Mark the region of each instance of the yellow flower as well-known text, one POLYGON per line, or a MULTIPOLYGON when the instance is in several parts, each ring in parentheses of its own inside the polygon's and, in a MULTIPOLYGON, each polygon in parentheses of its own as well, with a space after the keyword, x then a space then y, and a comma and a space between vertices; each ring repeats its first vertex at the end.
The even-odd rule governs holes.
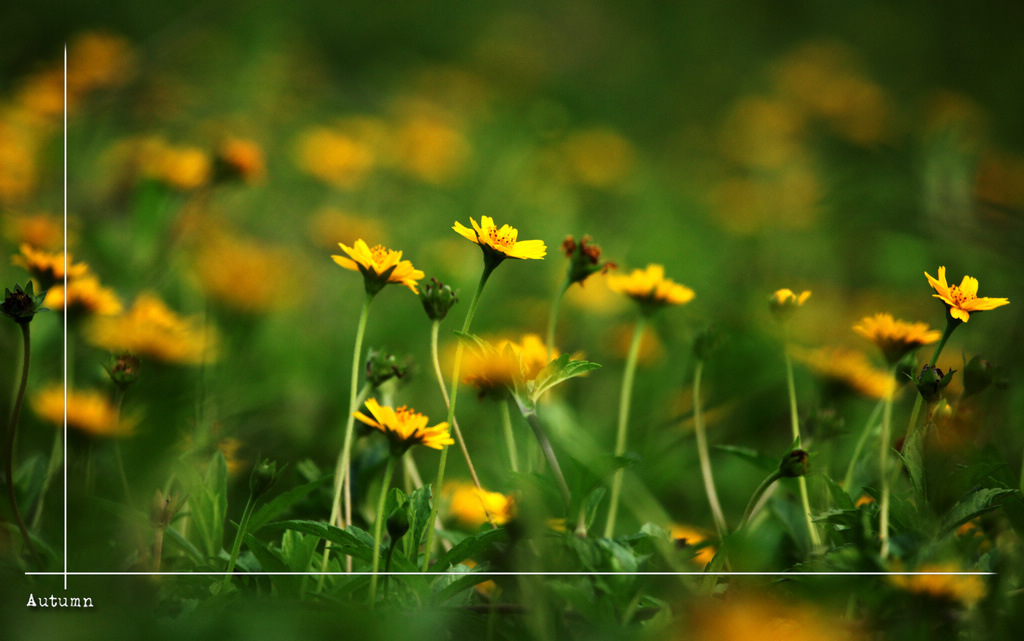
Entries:
POLYGON ((85 275, 89 269, 86 263, 73 264, 72 256, 61 253, 53 253, 37 250, 25 242, 20 248, 20 253, 12 257, 12 263, 22 267, 38 280, 42 289, 47 289, 57 282, 65 279, 65 260, 67 264, 67 276, 69 280, 85 275))
POLYGON ((224 175, 239 179, 246 183, 256 183, 264 179, 266 171, 263 151, 257 143, 248 139, 229 137, 222 142, 217 152, 216 161, 224 175))
POLYGON ((103 287, 95 276, 87 275, 69 281, 66 293, 63 284, 59 282, 49 289, 43 303, 48 309, 66 309, 72 318, 77 315, 94 315, 111 316, 119 314, 123 311, 123 307, 115 292, 109 288, 103 287))
POLYGON ((779 321, 786 321, 792 313, 806 301, 812 293, 806 289, 798 295, 788 288, 783 288, 774 292, 769 299, 769 307, 779 321))
POLYGON ((415 269, 409 260, 401 260, 402 252, 385 248, 381 245, 376 245, 371 249, 363 239, 357 239, 352 248, 340 242, 339 245, 349 257, 332 255, 334 262, 347 269, 361 272, 364 276, 367 293, 376 294, 388 283, 396 283, 405 285, 414 293, 418 294, 417 281, 425 276, 424 272, 415 269))
POLYGON ((403 170, 424 181, 434 184, 443 184, 449 182, 458 176, 470 154, 470 146, 463 132, 441 118, 423 114, 419 114, 411 117, 396 129, 394 143, 397 162, 403 170))
POLYGON ((517 241, 518 230, 506 224, 498 228, 490 216, 481 216, 480 225, 471 217, 472 229, 468 228, 456 221, 452 229, 469 240, 479 245, 484 252, 486 258, 497 263, 506 258, 523 259, 542 259, 546 254, 546 246, 542 240, 517 241))
POLYGON ((369 398, 365 404, 371 416, 367 416, 361 412, 354 412, 354 416, 362 422, 383 432, 391 443, 393 452, 400 453, 412 445, 421 444, 431 448, 440 450, 446 445, 455 444, 450 435, 447 422, 443 422, 431 427, 427 427, 428 417, 405 406, 396 409, 380 405, 375 398, 369 398))
POLYGON ((665 305, 681 305, 690 302, 695 296, 694 291, 686 286, 676 283, 664 277, 664 266, 656 264, 649 264, 644 270, 634 269, 629 275, 609 274, 607 281, 609 288, 616 292, 624 294, 637 301, 646 313, 665 305))
POLYGON ((970 312, 988 311, 1009 303, 1008 298, 997 298, 977 297, 978 285, 978 279, 965 275, 959 286, 948 286, 944 266, 939 266, 938 271, 938 278, 933 278, 925 271, 925 275, 931 285, 938 293, 932 296, 940 299, 948 305, 951 317, 964 322, 968 321, 970 312))
POLYGON ((211 231, 202 235, 194 263, 194 267, 201 288, 205 294, 236 310, 251 313, 264 313, 296 304, 302 297, 302 289, 293 284, 299 267, 294 257, 287 250, 224 231, 211 231))
POLYGON ((669 529, 669 534, 671 538, 678 546, 688 548, 696 548, 693 561, 702 568, 706 566, 714 557, 716 550, 714 546, 706 545, 698 548, 697 547, 709 539, 709 535, 695 528, 689 526, 678 524, 672 524, 669 529))
POLYGON ((872 317, 864 317, 859 324, 854 326, 853 330, 876 344, 881 350, 889 363, 894 364, 911 351, 923 345, 934 343, 941 337, 941 331, 930 329, 926 322, 911 323, 895 319, 891 314, 879 313, 872 317))
POLYGON ((860 351, 838 347, 811 350, 792 345, 789 350, 794 358, 809 365, 815 372, 830 379, 841 382, 860 393, 878 399, 883 399, 895 385, 895 379, 885 370, 873 366, 865 354, 860 351))
POLYGON ((778 639, 788 641, 817 641, 824 638, 833 641, 851 641, 862 637, 838 616, 806 604, 777 600, 753 591, 727 594, 724 599, 697 603, 692 611, 693 616, 688 618, 685 633, 678 638, 705 641, 745 641, 749 639, 778 639))
MULTIPOLYGON (((100 437, 121 437, 131 435, 137 423, 137 419, 121 417, 118 421, 118 412, 106 395, 98 391, 77 391, 67 390, 67 426, 81 431, 88 435, 100 437)), ((65 390, 61 384, 47 386, 33 397, 32 406, 38 416, 58 426, 63 426, 65 407, 65 390)))
POLYGON ((488 521, 487 515, 489 514, 495 525, 502 525, 508 522, 515 514, 515 505, 514 498, 500 493, 477 489, 474 484, 468 482, 457 481, 446 483, 441 495, 448 498, 448 514, 463 526, 469 528, 477 528, 488 521))
MULTIPOLYGON (((37 249, 55 251, 63 246, 63 223, 61 218, 43 213, 28 215, 6 215, 3 223, 4 235, 15 244, 25 243, 37 249)), ((0 130, 0 138, 3 138, 2 128, 0 130)), ((73 240, 69 237, 69 243, 73 240)))
POLYGON ((116 352, 128 351, 170 363, 196 364, 216 359, 217 336, 213 328, 205 326, 196 318, 182 318, 172 311, 152 293, 142 293, 136 300, 133 306, 126 314, 115 317, 94 319, 86 332, 87 339, 94 345, 116 352))
POLYGON ((918 569, 922 572, 928 572, 933 574, 899 575, 891 575, 890 580, 896 585, 908 591, 940 599, 962 603, 965 607, 972 605, 983 599, 987 591, 986 586, 981 576, 975 575, 959 575, 950 573, 960 571, 959 567, 949 563, 924 565, 918 569))
POLYGON ((462 366, 463 382, 468 383, 481 390, 481 396, 491 393, 497 393, 502 396, 507 386, 513 385, 516 380, 525 381, 535 380, 537 376, 549 362, 559 356, 557 350, 549 355, 546 346, 538 334, 525 334, 519 344, 505 338, 483 349, 472 349, 462 366))

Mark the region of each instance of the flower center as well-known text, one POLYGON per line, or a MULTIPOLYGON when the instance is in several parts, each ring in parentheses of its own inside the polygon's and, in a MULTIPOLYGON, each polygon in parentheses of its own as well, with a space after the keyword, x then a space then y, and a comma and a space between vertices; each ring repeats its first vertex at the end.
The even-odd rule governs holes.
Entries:
POLYGON ((953 285, 950 289, 950 295, 955 307, 961 308, 964 302, 968 302, 977 298, 973 295, 967 294, 961 291, 958 286, 953 285))
POLYGON ((495 247, 508 248, 514 247, 516 240, 516 236, 510 231, 506 231, 503 233, 496 228, 488 230, 488 235, 491 242, 490 244, 495 247))

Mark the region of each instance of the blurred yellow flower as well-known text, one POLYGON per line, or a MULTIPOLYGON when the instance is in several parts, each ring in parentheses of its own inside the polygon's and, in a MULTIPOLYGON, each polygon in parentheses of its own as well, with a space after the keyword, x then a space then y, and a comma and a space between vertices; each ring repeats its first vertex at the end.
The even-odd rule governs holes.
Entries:
POLYGON ((236 476, 244 470, 248 462, 239 456, 239 451, 242 447, 242 443, 239 439, 232 437, 227 437, 222 439, 218 442, 217 447, 224 457, 226 463, 228 474, 233 477, 236 476))
POLYGON ((951 574, 962 570, 952 562, 943 564, 923 564, 918 571, 932 574, 890 575, 890 581, 904 590, 939 599, 956 602, 969 607, 984 598, 988 592, 982 576, 951 574))
POLYGON ((261 147, 253 140, 233 137, 229 137, 221 142, 216 155, 216 163, 223 174, 229 177, 238 179, 246 183, 258 183, 265 177, 266 172, 264 156, 261 147))
POLYGON ((448 183, 459 176, 470 154, 470 145, 463 132, 445 119, 425 114, 418 114, 408 118, 397 127, 393 140, 395 159, 401 169, 423 181, 434 184, 448 183))
POLYGON ((891 365, 896 363, 908 353, 923 345, 934 343, 941 338, 941 331, 930 329, 928 325, 922 322, 914 323, 894 319, 893 315, 886 313, 879 313, 871 317, 864 317, 859 324, 854 326, 853 330, 876 344, 891 365))
POLYGON ((62 282, 57 283, 49 289, 43 303, 48 309, 64 309, 71 317, 87 315, 95 315, 110 316, 120 314, 123 310, 122 303, 114 291, 101 285, 99 281, 94 275, 88 275, 69 280, 66 293, 62 282))
POLYGON ((205 294, 236 310, 251 313, 263 313, 295 305, 301 300, 302 288, 294 284, 302 280, 296 277, 299 270, 295 257, 286 249, 267 245, 254 239, 240 237, 235 234, 217 230, 201 235, 193 266, 199 285, 205 294))
POLYGON ((456 221, 452 229, 464 237, 480 246, 484 252, 499 260, 506 258, 523 259, 542 259, 546 254, 546 245, 540 240, 518 241, 518 229, 505 224, 498 228, 490 216, 481 216, 481 221, 479 225, 470 217, 472 229, 468 228, 456 221))
POLYGON ((359 187, 379 163, 373 138, 361 134, 358 128, 354 131, 347 131, 343 128, 319 126, 311 129, 302 134, 295 145, 295 155, 298 166, 312 176, 336 188, 350 190, 359 187))
POLYGON ((561 145, 562 152, 572 176, 582 184, 592 187, 606 189, 620 185, 630 176, 636 163, 636 153, 632 144, 620 134, 610 128, 595 128, 572 133, 561 145))
POLYGON ((425 276, 424 272, 415 269, 409 260, 401 260, 402 252, 377 245, 371 248, 361 239, 357 239, 352 247, 339 242, 339 245, 348 257, 332 255, 333 260, 343 268, 362 273, 365 279, 367 291, 375 293, 389 283, 406 285, 413 293, 418 293, 417 282, 425 276))
POLYGON ((182 191, 190 191, 208 184, 213 175, 213 164, 209 155, 197 147, 185 145, 174 145, 158 135, 125 139, 118 142, 111 151, 113 160, 127 176, 139 176, 162 183, 174 189, 182 191))
POLYGON ((938 271, 938 278, 933 278, 925 271, 925 275, 931 286, 938 292, 932 296, 940 299, 949 307, 950 317, 964 322, 968 321, 970 312, 988 311, 1009 303, 1008 298, 1000 298, 976 297, 979 285, 978 279, 965 275, 959 286, 955 285, 951 286, 947 284, 944 266, 939 266, 938 271))
POLYGON ((798 295, 788 288, 784 288, 776 291, 769 297, 769 308, 779 321, 783 321, 787 320, 797 308, 802 306, 805 301, 810 297, 811 292, 807 290, 803 291, 798 295))
POLYGON ((62 218, 43 213, 27 215, 9 214, 3 221, 3 236, 17 245, 26 244, 41 251, 56 251, 63 247, 63 223, 62 218))
POLYGON ((641 304, 641 307, 651 309, 667 305, 681 305, 689 302, 696 296, 692 289, 664 277, 664 266, 656 264, 650 264, 644 269, 635 269, 629 274, 612 274, 607 277, 608 287, 614 291, 628 296, 641 304))
POLYGON ((80 94, 97 89, 118 86, 129 80, 134 71, 135 55, 130 43, 123 37, 113 34, 101 32, 86 32, 76 36, 69 45, 67 80, 69 94, 80 94))
MULTIPOLYGON (((615 324, 610 330, 610 336, 607 342, 616 356, 623 358, 627 357, 636 328, 636 322, 624 322, 615 324)), ((656 332, 645 332, 642 336, 637 357, 638 364, 650 364, 658 362, 665 356, 665 346, 656 332)))
MULTIPOLYGON (((709 534, 691 526, 674 523, 669 527, 669 533, 671 538, 678 546, 682 546, 686 548, 695 548, 709 539, 709 534)), ((716 548, 710 545, 705 545, 695 550, 695 554, 693 558, 693 562, 703 569, 711 561, 715 554, 716 548)))
POLYGON ((805 161, 807 154, 803 140, 805 121, 802 111, 792 104, 780 99, 757 96, 752 96, 741 99, 734 106, 723 125, 721 136, 722 149, 726 158, 743 166, 761 169, 778 169, 791 164, 805 161))
MULTIPOLYGON (((68 426, 91 436, 102 437, 122 437, 131 435, 138 422, 135 418, 118 417, 118 413, 108 396, 98 391, 87 391, 67 390, 67 418, 68 426)), ((40 417, 57 426, 63 426, 65 407, 65 391, 62 384, 48 386, 33 396, 31 403, 34 410, 40 417)))
POLYGON ((63 282, 65 275, 65 261, 67 265, 66 274, 69 280, 83 276, 88 272, 88 265, 84 263, 75 264, 70 254, 66 256, 62 253, 52 253, 35 249, 27 243, 23 243, 20 248, 20 253, 12 256, 12 263, 23 268, 40 283, 42 289, 46 289, 58 282, 63 282))
POLYGON ((17 203, 25 201, 33 193, 37 186, 36 144, 34 137, 23 123, 17 122, 0 111, 0 138, 3 142, 0 146, 0 203, 17 203))
POLYGON ((144 293, 139 295, 131 308, 121 316, 95 318, 86 330, 87 340, 94 345, 116 352, 127 351, 168 363, 195 364, 215 360, 217 356, 217 334, 213 327, 203 325, 196 317, 181 317, 174 313, 153 293, 144 293))
POLYGON ((320 209, 311 216, 307 225, 307 236, 316 246, 331 250, 336 246, 338 241, 348 244, 353 244, 358 238, 385 238, 385 231, 380 223, 371 216, 349 211, 344 211, 335 207, 328 206, 320 209))
POLYGON ((464 527, 474 529, 488 522, 488 513, 494 524, 499 526, 508 522, 515 514, 515 498, 500 493, 477 489, 473 483, 461 481, 452 481, 445 484, 442 495, 448 502, 448 514, 464 527))
POLYGON ((848 623, 839 615, 832 615, 813 606, 809 603, 785 602, 763 595, 748 593, 734 594, 730 592, 723 601, 702 602, 694 606, 693 614, 682 638, 697 641, 747 641, 753 639, 771 639, 789 641, 849 641, 864 637, 849 627, 848 623))
POLYGON ((545 344, 539 335, 530 333, 522 336, 521 342, 517 343, 507 339, 502 339, 488 343, 488 347, 484 349, 472 349, 465 355, 461 370, 463 374, 462 382, 470 384, 480 390, 482 396, 489 394, 504 395, 506 387, 514 384, 516 380, 533 381, 545 366, 559 355, 556 349, 549 357, 545 344))
POLYGON ((358 420, 383 432, 391 444, 393 451, 401 452, 413 445, 420 444, 440 451, 444 446, 454 444, 454 440, 450 436, 447 422, 443 422, 431 427, 427 427, 428 417, 405 406, 396 409, 386 406, 381 406, 375 398, 369 398, 365 404, 370 416, 358 411, 353 413, 358 420))
POLYGON ((888 371, 875 367, 863 352, 841 347, 808 349, 793 345, 789 349, 790 354, 796 359, 808 365, 818 374, 832 380, 838 381, 862 394, 874 398, 883 399, 895 385, 895 381, 888 371))

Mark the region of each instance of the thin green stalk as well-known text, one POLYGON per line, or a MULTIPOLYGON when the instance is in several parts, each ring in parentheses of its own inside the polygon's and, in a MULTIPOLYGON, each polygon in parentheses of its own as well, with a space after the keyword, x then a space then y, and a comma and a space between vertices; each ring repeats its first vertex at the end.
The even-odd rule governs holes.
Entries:
POLYGON ((519 473, 517 450, 509 407, 512 399, 501 399, 498 403, 506 444, 508 450, 511 470, 515 473, 519 473))
POLYGON ((882 411, 884 407, 886 399, 884 398, 879 400, 866 422, 856 445, 843 480, 842 486, 848 494, 851 489, 852 481, 855 467, 860 457, 860 455, 873 429, 878 416, 882 411))
POLYGON ((568 272, 556 293, 552 304, 547 328, 546 343, 547 357, 550 361, 553 357, 555 346, 555 337, 558 317, 562 299, 565 293, 572 284, 572 282, 568 272))
MULTIPOLYGON (((883 417, 880 445, 881 490, 879 511, 880 515, 879 532, 881 540, 881 556, 883 560, 889 555, 889 520, 890 486, 888 468, 888 460, 891 440, 890 429, 894 394, 894 390, 891 386, 886 396, 883 417)), ((890 370, 890 378, 895 375, 895 364, 890 370)))
MULTIPOLYGON (((434 373, 442 394, 447 409, 450 405, 450 401, 441 370, 440 365, 438 346, 438 336, 440 324, 440 320, 433 320, 431 328, 431 350, 434 373)), ((475 486, 479 490, 483 490, 457 421, 452 413, 450 424, 455 435, 455 439, 459 445, 475 486)))
MULTIPOLYGON (((118 469, 120 480, 125 498, 126 505, 130 510, 134 512, 133 502, 120 448, 119 441, 115 440, 114 445, 115 458, 118 469)), ((124 389, 119 386, 116 389, 114 399, 114 414, 115 420, 119 425, 124 393, 124 389)))
POLYGON ((703 419, 701 395, 700 389, 704 362, 698 358, 695 369, 693 388, 693 399, 695 431, 698 451, 704 485, 718 535, 721 540, 728 531, 724 515, 717 494, 712 473, 708 449, 705 427, 703 419))
POLYGON ((380 549, 383 523, 386 519, 386 515, 384 514, 386 499, 394 471, 396 456, 390 456, 386 467, 380 495, 378 502, 374 525, 374 543, 372 557, 372 570, 370 586, 370 607, 374 608, 376 601, 376 594, 380 554, 380 549))
MULTIPOLYGON (((796 447, 800 446, 800 436, 797 403, 792 361, 788 351, 788 339, 784 352, 791 419, 792 436, 796 447)), ((817 529, 812 520, 806 478, 800 475, 798 481, 803 512, 812 547, 817 549, 821 544, 821 540, 817 529)))
POLYGON ((255 500, 251 492, 250 492, 233 544, 228 566, 222 583, 223 589, 227 588, 231 581, 233 572, 236 564, 242 542, 255 504, 255 500))
MULTIPOLYGON (((451 385, 451 397, 448 406, 447 421, 449 425, 454 425, 455 419, 455 411, 462 358, 464 350, 464 343, 460 340, 457 345, 451 385)), ((478 286, 470 303, 462 328, 462 333, 468 333, 484 287, 495 266, 485 259, 485 265, 478 286)), ((432 497, 430 514, 427 522, 432 524, 436 522, 438 505, 437 497, 443 484, 447 455, 449 446, 445 445, 441 451, 437 476, 431 492, 432 497)), ((432 548, 436 528, 429 527, 426 535, 422 570, 426 572, 429 568, 432 548)))
MULTIPOLYGON (((628 421, 633 387, 640 346, 647 321, 647 317, 641 314, 636 325, 627 357, 620 394, 619 411, 615 448, 614 453, 617 460, 625 454, 627 437, 628 421)), ((609 511, 604 532, 604 538, 611 538, 614 531, 623 480, 624 468, 620 466, 616 470, 613 478, 609 511)))
POLYGON ((23 339, 23 355, 21 376, 7 431, 5 471, 5 477, 12 513, 21 533, 24 545, 41 568, 42 562, 32 541, 20 511, 17 500, 13 476, 14 460, 14 452, 19 415, 25 396, 31 359, 31 338, 29 322, 19 322, 23 339))
POLYGON ((743 531, 748 525, 751 517, 756 506, 764 494, 770 487, 773 483, 783 477, 779 470, 775 470, 765 478, 757 488, 749 500, 740 523, 736 532, 743 531))
POLYGON ((571 494, 552 447, 540 423, 539 418, 535 412, 531 411, 522 411, 523 415, 533 430, 544 454, 548 464, 551 467, 567 508, 571 505, 571 494))

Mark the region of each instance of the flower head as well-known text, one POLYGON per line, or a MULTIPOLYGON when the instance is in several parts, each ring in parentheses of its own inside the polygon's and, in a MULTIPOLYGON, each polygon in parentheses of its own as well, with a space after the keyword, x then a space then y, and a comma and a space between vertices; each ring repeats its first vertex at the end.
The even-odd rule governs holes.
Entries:
POLYGON ((458 302, 458 290, 453 291, 451 287, 432 277, 431 282, 425 285, 419 295, 425 311, 431 320, 443 321, 454 304, 458 302))
POLYGON ((20 248, 20 253, 12 257, 12 263, 24 268, 35 278, 39 281, 41 291, 45 290, 65 278, 65 260, 67 265, 66 274, 69 280, 85 275, 88 270, 87 264, 83 263, 73 264, 71 256, 60 253, 53 253, 37 250, 27 243, 23 243, 20 248))
POLYGON ((454 440, 449 436, 448 423, 443 422, 431 427, 427 426, 429 418, 403 405, 397 409, 380 405, 375 398, 369 398, 365 404, 370 416, 357 411, 353 415, 362 422, 383 432, 388 439, 394 454, 399 454, 416 444, 421 444, 431 448, 441 450, 443 446, 453 444, 454 440))
POLYGON ((386 248, 380 244, 371 248, 361 239, 357 239, 352 247, 339 242, 339 245, 348 256, 332 255, 333 260, 344 268, 363 273, 366 290, 370 295, 376 295, 386 284, 393 283, 405 285, 414 293, 418 294, 417 281, 425 277, 425 273, 414 268, 409 260, 401 260, 402 252, 386 248))
POLYGON ((783 288, 774 292, 769 299, 769 306, 772 311, 780 321, 785 321, 799 307, 810 297, 811 293, 808 289, 798 295, 788 288, 783 288))
POLYGON ((874 365, 864 352, 840 347, 813 349, 800 348, 794 345, 788 349, 794 358, 807 364, 817 373, 827 378, 841 383, 862 394, 883 400, 890 391, 895 391, 896 382, 901 379, 895 378, 887 371, 874 365))
POLYGON ((463 362, 463 382, 468 383, 479 389, 481 397, 488 395, 503 399, 507 389, 515 385, 516 381, 533 381, 549 362, 559 356, 557 350, 549 354, 543 341, 538 334, 527 334, 522 336, 521 342, 517 343, 506 339, 471 350, 469 358, 463 362))
POLYGON ((452 229, 469 240, 479 245, 484 253, 486 264, 494 266, 506 258, 523 259, 542 259, 546 254, 546 245, 540 240, 517 241, 518 230, 506 224, 498 228, 491 217, 482 215, 480 225, 471 217, 472 229, 468 228, 456 221, 452 229))
POLYGON ((891 314, 880 313, 870 317, 866 317, 853 327, 854 331, 876 344, 890 364, 895 364, 907 354, 920 346, 937 342, 941 336, 941 331, 930 329, 926 323, 911 323, 901 320, 896 320, 891 314))
MULTIPOLYGON (((68 426, 91 436, 100 437, 122 437, 131 435, 137 423, 137 419, 122 417, 106 395, 98 391, 77 391, 67 390, 66 410, 68 426)), ((65 410, 65 391, 63 385, 57 384, 45 388, 34 396, 31 403, 37 415, 55 425, 63 425, 65 410)))
POLYGON ((635 269, 628 275, 609 275, 608 280, 609 289, 624 294, 638 302, 645 313, 650 313, 663 306, 670 305, 681 305, 690 302, 695 296, 694 291, 686 286, 676 283, 669 279, 665 278, 663 265, 650 264, 644 269, 635 269))
POLYGON ((592 243, 590 237, 586 235, 580 239, 579 243, 571 236, 567 236, 562 245, 562 250, 569 260, 568 273, 568 283, 579 283, 583 285, 585 280, 591 275, 599 271, 605 273, 610 269, 616 269, 616 264, 610 261, 600 262, 601 250, 597 245, 592 243))
POLYGON ((131 309, 121 316, 95 318, 87 329, 86 337, 92 344, 117 352, 127 351, 168 363, 196 364, 216 358, 217 335, 212 327, 204 326, 198 319, 178 316, 153 294, 144 292, 136 300, 131 309))
POLYGON ((64 309, 72 318, 87 315, 95 315, 110 316, 120 314, 123 310, 122 304, 114 291, 101 285, 97 277, 88 274, 70 281, 66 289, 59 282, 49 289, 43 303, 51 309, 64 309))
POLYGON ((918 569, 923 574, 905 575, 894 574, 890 578, 892 583, 910 592, 929 596, 937 600, 958 602, 968 606, 978 602, 986 595, 987 590, 982 577, 974 575, 956 575, 963 570, 953 563, 923 565, 918 569))
POLYGON ((1008 298, 999 298, 977 297, 979 283, 976 278, 965 275, 959 285, 948 286, 945 273, 946 267, 941 265, 938 269, 938 278, 933 278, 925 271, 925 275, 931 286, 938 292, 932 296, 941 299, 949 308, 950 317, 964 322, 968 321, 970 312, 987 311, 1009 303, 1008 298))
POLYGON ((41 311, 47 311, 42 306, 45 294, 35 294, 33 284, 30 280, 24 289, 17 283, 13 291, 5 288, 5 295, 0 307, 0 313, 11 318, 20 324, 26 325, 34 318, 35 314, 41 311))
POLYGON ((477 489, 472 483, 462 482, 451 482, 445 484, 442 495, 447 497, 449 502, 448 514, 465 527, 475 528, 487 522, 488 514, 495 525, 502 525, 508 522, 515 514, 515 502, 514 497, 495 492, 477 489))

